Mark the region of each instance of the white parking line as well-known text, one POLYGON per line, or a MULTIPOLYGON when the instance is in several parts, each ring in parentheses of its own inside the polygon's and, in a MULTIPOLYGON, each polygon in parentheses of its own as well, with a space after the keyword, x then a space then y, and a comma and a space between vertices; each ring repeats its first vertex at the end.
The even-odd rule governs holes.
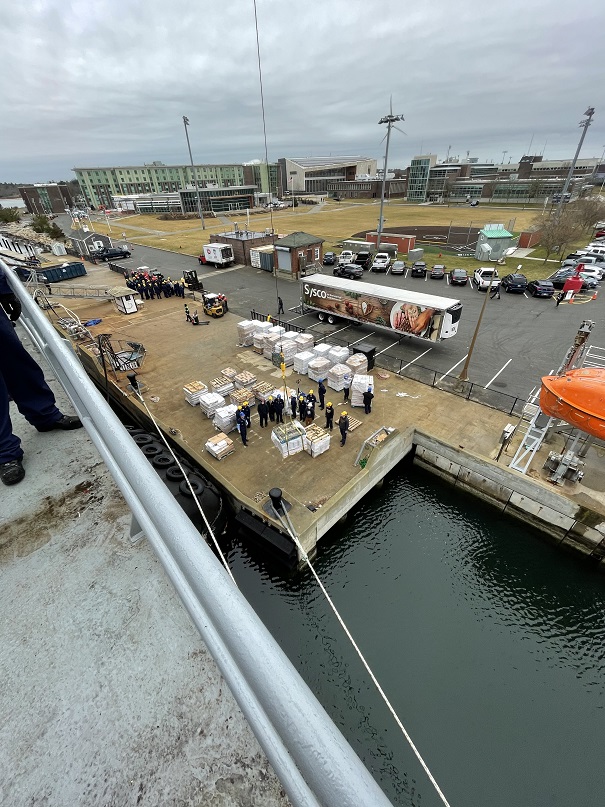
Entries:
POLYGON ((349 344, 353 345, 363 341, 369 337, 365 336, 361 338, 349 344))
POLYGON ((465 361, 468 356, 468 354, 465 355, 465 356, 454 365, 444 374, 438 379, 439 383, 442 380, 447 376, 457 367, 464 361, 465 361))
POLYGON ((329 336, 331 337, 338 333, 339 333, 346 330, 352 326, 348 325, 344 327, 330 333, 329 336))
POLYGON ((307 314, 303 314, 286 321, 290 323, 295 321, 306 316, 309 316, 308 312, 307 314))
POLYGON ((398 339, 397 341, 391 344, 384 349, 375 354, 375 355, 379 355, 392 347, 400 343, 398 339))
POLYGON ((492 383, 506 368, 512 361, 511 357, 506 363, 486 385, 485 387, 487 390, 492 383))
POLYGON ((399 373, 400 373, 405 369, 422 357, 432 350, 432 347, 420 354, 415 358, 402 367, 400 369, 399 373))

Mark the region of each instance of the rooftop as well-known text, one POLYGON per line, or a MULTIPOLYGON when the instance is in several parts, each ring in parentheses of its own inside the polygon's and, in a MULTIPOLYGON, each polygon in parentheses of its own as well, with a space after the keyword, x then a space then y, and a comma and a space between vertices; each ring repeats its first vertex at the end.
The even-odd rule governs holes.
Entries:
POLYGON ((276 245, 280 246, 293 248, 305 246, 318 243, 323 243, 325 239, 318 236, 313 235, 300 231, 296 231, 276 241, 276 245))

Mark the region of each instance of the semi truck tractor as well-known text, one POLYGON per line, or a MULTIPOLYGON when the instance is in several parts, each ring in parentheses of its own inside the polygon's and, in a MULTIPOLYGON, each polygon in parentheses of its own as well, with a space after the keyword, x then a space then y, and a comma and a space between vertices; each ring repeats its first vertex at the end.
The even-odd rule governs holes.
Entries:
POLYGON ((463 305, 459 300, 368 283, 316 274, 301 281, 301 298, 306 310, 316 311, 320 320, 331 324, 341 320, 348 320, 400 336, 406 335, 434 342, 456 336, 463 305))

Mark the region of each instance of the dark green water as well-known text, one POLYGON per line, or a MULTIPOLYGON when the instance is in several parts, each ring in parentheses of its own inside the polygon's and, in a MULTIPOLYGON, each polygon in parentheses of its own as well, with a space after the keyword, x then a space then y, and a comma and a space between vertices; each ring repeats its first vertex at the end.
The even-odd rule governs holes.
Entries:
MULTIPOLYGON (((604 761, 605 753, 605 579, 585 564, 543 542, 531 532, 416 469, 405 469, 388 478, 382 491, 362 502, 323 548, 315 564, 337 606, 452 807, 603 807, 605 803, 604 761)), ((441 803, 365 673, 308 571, 289 581, 282 581, 236 546, 229 559, 241 589, 394 804, 432 807, 441 803)))

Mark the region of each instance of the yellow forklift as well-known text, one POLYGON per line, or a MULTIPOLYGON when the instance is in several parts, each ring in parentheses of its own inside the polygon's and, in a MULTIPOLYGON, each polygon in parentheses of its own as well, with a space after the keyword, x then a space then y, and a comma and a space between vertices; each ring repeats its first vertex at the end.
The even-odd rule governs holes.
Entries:
POLYGON ((224 294, 218 293, 206 292, 202 282, 198 277, 196 270, 186 270, 183 274, 184 281, 187 289, 192 292, 199 291, 202 296, 202 303, 204 314, 216 318, 221 318, 228 310, 228 305, 227 298, 224 294))

